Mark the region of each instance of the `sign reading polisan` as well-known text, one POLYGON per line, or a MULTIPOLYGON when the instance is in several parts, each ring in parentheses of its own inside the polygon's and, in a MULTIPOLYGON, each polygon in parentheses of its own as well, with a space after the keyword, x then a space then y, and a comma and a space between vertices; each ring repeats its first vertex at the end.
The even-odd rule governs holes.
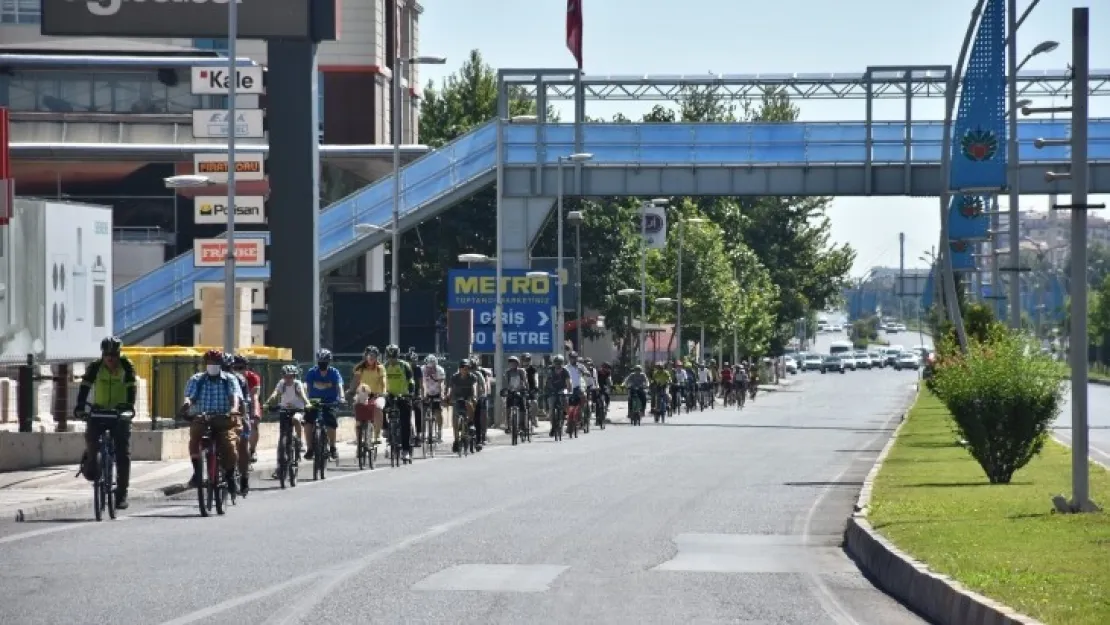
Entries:
MULTIPOLYGON (((227 67, 192 67, 191 72, 191 92, 195 95, 228 95, 230 88, 230 74, 227 67)), ((237 68, 237 93, 243 95, 260 95, 264 93, 263 68, 255 66, 237 68)))
MULTIPOLYGON (((228 179, 228 159, 226 154, 195 154, 194 159, 194 174, 207 176, 212 183, 226 183, 228 179)), ((259 153, 236 153, 235 170, 237 181, 259 181, 264 180, 264 156, 259 153)))
MULTIPOLYGON (((227 222, 227 198, 219 196, 197 196, 194 201, 195 209, 194 220, 196 224, 222 224, 227 222)), ((235 197, 236 212, 235 218, 237 224, 265 224, 265 199, 261 196, 235 197)))
MULTIPOLYGON (((195 239, 194 244, 194 267, 214 267, 223 266, 226 258, 228 245, 225 239, 195 239)), ((245 267, 265 267, 265 240, 261 238, 235 239, 235 255, 236 263, 245 267)))
MULTIPOLYGON (((228 0, 41 0, 42 18, 41 29, 42 35, 186 38, 227 38, 228 0)), ((240 39, 311 39, 313 35, 313 0, 236 0, 238 7, 238 31, 240 39)))

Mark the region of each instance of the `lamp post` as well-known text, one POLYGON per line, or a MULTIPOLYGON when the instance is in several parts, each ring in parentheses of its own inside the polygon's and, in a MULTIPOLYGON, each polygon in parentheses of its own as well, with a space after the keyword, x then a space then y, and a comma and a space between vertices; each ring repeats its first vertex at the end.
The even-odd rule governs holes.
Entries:
POLYGON ((236 348, 235 331, 235 312, 236 308, 235 287, 235 243, 236 145, 238 130, 236 121, 237 113, 237 89, 238 85, 237 62, 238 2, 228 2, 228 70, 229 84, 227 106, 228 129, 227 136, 227 215, 226 226, 227 252, 225 258, 225 305, 224 348, 225 354, 233 352, 236 348))
POLYGON ((703 218, 690 218, 684 220, 680 219, 678 225, 678 231, 679 241, 677 259, 677 303, 676 326, 675 332, 679 343, 679 357, 683 357, 683 349, 684 343, 682 339, 682 292, 684 232, 684 223, 696 224, 703 223, 707 220, 703 218))
POLYGON ((575 227, 575 246, 576 266, 575 285, 576 307, 576 350, 581 351, 583 347, 582 324, 583 309, 582 294, 582 284, 581 280, 582 274, 581 266, 582 262, 580 233, 581 225, 584 220, 583 211, 571 211, 567 216, 567 221, 575 227))
MULTIPOLYGON (((657 304, 662 305, 677 304, 681 307, 681 300, 676 298, 664 297, 658 297, 653 301, 657 304)), ((681 345, 679 345, 679 356, 681 356, 681 345)), ((668 351, 667 357, 670 358, 670 354, 668 351)), ((677 323, 676 326, 677 329, 677 323)))
MULTIPOLYGON (((561 277, 556 273, 551 273, 544 271, 530 271, 525 274, 530 278, 544 278, 556 281, 556 289, 561 282, 561 277)), ((557 347, 556 338, 558 334, 558 331, 552 331, 552 338, 551 353, 553 354, 560 353, 557 347)), ((556 312, 552 311, 551 319, 557 320, 558 316, 556 312)))
MULTIPOLYGON (((439 56, 424 56, 404 57, 400 54, 395 54, 394 66, 392 70, 392 125, 393 143, 392 158, 393 194, 391 224, 390 228, 392 253, 391 262, 390 293, 390 344, 399 345, 400 311, 399 275, 400 233, 399 221, 401 205, 401 152, 403 125, 403 104, 401 84, 405 65, 441 65, 446 63, 446 58, 439 56)), ((237 4, 231 1, 230 5, 237 4)))
MULTIPOLYGON (((641 359, 646 358, 646 336, 645 331, 647 295, 646 275, 647 229, 647 209, 653 207, 661 207, 669 205, 669 200, 661 197, 642 203, 640 216, 641 220, 641 325, 639 335, 641 346, 641 359)), ((647 363, 645 359, 643 363, 646 368, 647 363)))
POLYGON ((589 153, 575 153, 570 155, 558 157, 556 166, 557 176, 557 203, 556 207, 557 215, 557 267, 560 278, 557 294, 556 313, 556 329, 558 349, 557 353, 561 353, 565 345, 565 319, 563 293, 563 281, 561 277, 564 273, 564 164, 571 163, 579 163, 591 160, 594 154, 589 153))

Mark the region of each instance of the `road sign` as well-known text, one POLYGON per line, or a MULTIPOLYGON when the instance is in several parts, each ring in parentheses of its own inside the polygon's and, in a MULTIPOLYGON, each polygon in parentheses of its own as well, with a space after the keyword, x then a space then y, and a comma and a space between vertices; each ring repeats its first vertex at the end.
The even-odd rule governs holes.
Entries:
MULTIPOLYGON (((224 67, 191 67, 191 92, 195 95, 227 95, 230 90, 230 73, 225 65, 224 67)), ((237 95, 259 95, 264 93, 263 67, 254 66, 238 68, 237 73, 237 95)))
MULTIPOLYGON (((208 177, 213 183, 226 183, 228 179, 228 159, 227 154, 195 154, 194 159, 194 173, 208 177)), ((260 153, 237 153, 235 167, 237 181, 259 181, 265 179, 264 166, 264 156, 260 153)))
MULTIPOLYGON (((553 350, 555 292, 556 281, 548 277, 528 277, 526 269, 503 270, 501 290, 502 296, 503 344, 506 352, 549 352, 553 350)), ((474 311, 474 334, 472 347, 474 352, 491 353, 495 351, 496 272, 492 269, 458 269, 449 271, 448 280, 447 309, 452 310, 470 309, 474 311)))
MULTIPOLYGON (((224 224, 227 220, 227 196, 197 196, 194 200, 194 223, 199 224, 224 224)), ((266 224, 265 209, 265 198, 261 196, 235 196, 236 224, 266 224)))
MULTIPOLYGON (((227 253, 227 241, 223 239, 195 239, 194 244, 194 267, 212 267, 223 266, 227 253)), ((265 252, 266 242, 263 238, 235 239, 235 257, 237 265, 245 267, 262 267, 266 265, 265 252)))
MULTIPOLYGON (((198 138, 228 138, 229 134, 228 111, 219 109, 201 109, 192 111, 193 121, 193 137, 198 138)), ((235 134, 236 138, 261 138, 265 136, 263 111, 258 109, 243 109, 236 112, 235 134)))

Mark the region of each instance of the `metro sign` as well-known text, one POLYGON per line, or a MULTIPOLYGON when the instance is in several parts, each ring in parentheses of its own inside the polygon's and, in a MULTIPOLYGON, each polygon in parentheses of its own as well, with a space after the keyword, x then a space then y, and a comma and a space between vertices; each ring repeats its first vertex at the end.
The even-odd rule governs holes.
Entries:
MULTIPOLYGON (((195 95, 226 95, 230 93, 231 77, 227 67, 192 67, 191 72, 191 92, 195 95)), ((264 93, 264 73, 262 67, 253 66, 236 68, 236 89, 238 94, 245 95, 260 95, 264 93)))
MULTIPOLYGON (((224 265, 228 248, 227 241, 222 239, 197 239, 194 243, 194 267, 216 267, 224 265)), ((266 240, 259 238, 251 239, 236 239, 235 244, 235 259, 237 264, 246 267, 262 267, 266 265, 265 252, 266 240)))

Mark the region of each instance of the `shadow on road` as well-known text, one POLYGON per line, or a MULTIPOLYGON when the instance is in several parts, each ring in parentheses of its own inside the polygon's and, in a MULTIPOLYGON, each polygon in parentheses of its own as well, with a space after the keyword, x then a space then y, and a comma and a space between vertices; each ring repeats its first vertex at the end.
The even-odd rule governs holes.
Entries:
POLYGON ((756 424, 716 423, 685 423, 672 421, 666 423, 666 427, 711 427, 757 429, 811 430, 816 431, 845 431, 866 434, 870 433, 893 432, 895 428, 867 428, 832 426, 803 426, 756 424))

